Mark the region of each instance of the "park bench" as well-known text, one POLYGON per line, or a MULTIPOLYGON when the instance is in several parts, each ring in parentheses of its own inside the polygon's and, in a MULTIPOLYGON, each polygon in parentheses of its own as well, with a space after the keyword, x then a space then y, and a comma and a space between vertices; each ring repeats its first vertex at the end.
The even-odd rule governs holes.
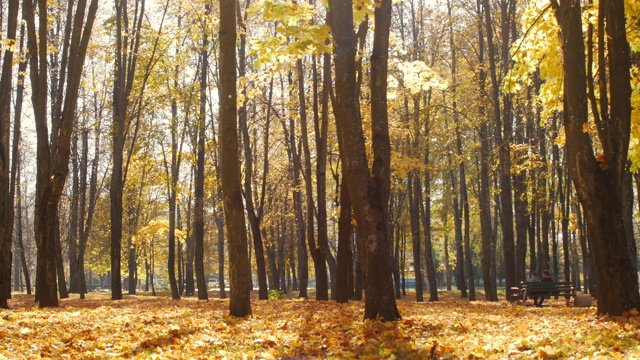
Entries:
POLYGON ((519 287, 514 287, 509 290, 509 301, 525 301, 534 297, 543 297, 547 299, 553 297, 557 298, 564 297, 569 305, 570 300, 575 300, 576 294, 576 290, 572 283, 567 281, 553 282, 526 282, 522 281, 519 287))

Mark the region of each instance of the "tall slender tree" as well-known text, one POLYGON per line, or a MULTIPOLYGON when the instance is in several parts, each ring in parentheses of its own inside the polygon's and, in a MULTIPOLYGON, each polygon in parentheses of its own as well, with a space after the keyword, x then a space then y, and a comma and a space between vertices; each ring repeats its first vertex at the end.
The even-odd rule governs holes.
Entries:
POLYGON ((125 130, 128 119, 129 97, 131 93, 138 60, 138 53, 140 41, 140 32, 145 10, 145 0, 136 0, 136 13, 131 25, 129 21, 129 0, 115 0, 115 9, 116 29, 115 33, 116 41, 114 64, 115 72, 113 94, 113 109, 112 136, 113 148, 112 171, 110 185, 110 214, 111 218, 110 245, 111 273, 111 291, 113 300, 122 299, 121 267, 123 200, 123 191, 126 178, 123 173, 123 169, 125 142, 125 130))
POLYGON ((220 62, 220 127, 221 175, 226 231, 228 242, 230 278, 231 285, 230 302, 230 316, 243 317, 251 314, 250 296, 251 284, 249 273, 249 259, 247 251, 247 235, 244 217, 240 170, 238 155, 237 101, 236 38, 237 37, 235 0, 220 0, 219 58, 220 62))
MULTIPOLYGON (((259 202, 256 207, 254 203, 252 186, 253 178, 253 155, 251 149, 246 101, 239 106, 238 112, 239 126, 242 134, 244 155, 244 195, 254 248, 258 279, 259 299, 267 300, 268 294, 263 238, 261 226, 263 215, 264 203, 266 187, 266 181, 262 182, 259 202)), ((246 76, 246 52, 247 40, 246 29, 247 31, 246 21, 247 13, 243 15, 239 0, 236 3, 236 11, 237 21, 241 30, 239 35, 240 39, 240 43, 238 51, 238 69, 240 78, 246 76)), ((267 176, 268 162, 263 162, 263 180, 267 176)), ((241 91, 246 100, 247 88, 246 84, 241 91)), ((268 136, 269 128, 265 127, 266 135, 265 144, 268 143, 268 136)), ((263 159, 268 160, 267 155, 263 159)), ((247 2, 248 7, 251 2, 247 2)))
POLYGON ((340 151, 346 166, 346 180, 356 219, 360 246, 364 262, 365 282, 365 319, 381 318, 387 320, 394 320, 400 318, 395 300, 391 278, 390 238, 388 232, 388 206, 390 190, 390 152, 387 104, 387 77, 389 34, 392 4, 390 0, 383 0, 375 11, 375 25, 373 52, 371 59, 372 70, 371 75, 373 168, 369 169, 361 120, 357 113, 357 95, 355 66, 356 40, 353 23, 353 1, 333 1, 331 5, 334 12, 332 27, 334 39, 334 50, 336 77, 336 98, 334 111, 336 116, 336 125, 342 137, 342 146, 340 151))
POLYGON ((195 147, 196 157, 194 207, 194 253, 196 276, 198 292, 198 299, 203 300, 208 300, 206 275, 204 269, 204 206, 205 160, 206 132, 206 111, 209 62, 209 37, 210 25, 209 18, 211 10, 211 3, 207 2, 205 5, 204 19, 202 27, 202 46, 200 50, 199 89, 199 111, 196 129, 196 142, 195 147))
POLYGON ((38 0, 36 12, 31 1, 24 2, 28 35, 28 47, 31 58, 30 63, 30 75, 32 87, 32 98, 37 137, 37 158, 38 162, 36 186, 35 225, 35 233, 38 255, 36 294, 40 307, 59 306, 56 292, 55 245, 56 227, 58 219, 58 207, 65 181, 69 171, 69 162, 71 151, 71 139, 78 98, 78 91, 89 41, 98 6, 98 0, 92 0, 88 7, 86 1, 82 0, 77 2, 69 1, 65 20, 69 25, 65 29, 60 68, 60 78, 64 86, 58 88, 66 91, 56 94, 60 97, 54 101, 61 106, 61 111, 54 113, 58 116, 50 120, 56 132, 49 134, 47 112, 48 67, 47 54, 49 50, 47 0, 38 0), (38 18, 38 27, 34 19, 37 12, 38 18))
MULTIPOLYGON (((10 171, 11 167, 10 156, 11 93, 13 77, 13 50, 8 46, 2 55, 2 72, 0 76, 0 265, 0 308, 8 308, 7 300, 11 297, 11 290, 10 286, 12 257, 11 250, 11 244, 13 229, 14 206, 10 188, 10 171)), ((17 28, 17 23, 19 12, 19 0, 11 0, 8 4, 7 40, 16 42, 17 28)), ((14 153, 14 162, 17 154, 14 153)))

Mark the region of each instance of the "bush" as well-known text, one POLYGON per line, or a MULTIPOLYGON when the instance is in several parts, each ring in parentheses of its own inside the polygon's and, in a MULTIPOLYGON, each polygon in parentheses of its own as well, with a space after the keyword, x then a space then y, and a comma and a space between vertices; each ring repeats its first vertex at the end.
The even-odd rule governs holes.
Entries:
POLYGON ((283 291, 274 289, 269 292, 268 299, 271 300, 285 299, 286 297, 285 293, 283 291))

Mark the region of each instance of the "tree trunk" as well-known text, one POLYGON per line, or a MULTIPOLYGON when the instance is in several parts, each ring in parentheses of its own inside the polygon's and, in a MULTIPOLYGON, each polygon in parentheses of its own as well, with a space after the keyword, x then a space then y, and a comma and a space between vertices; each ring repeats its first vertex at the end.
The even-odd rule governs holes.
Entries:
MULTIPOLYGON (((353 271, 354 259, 351 244, 352 233, 351 216, 351 206, 348 189, 343 176, 343 181, 339 184, 340 194, 340 212, 338 222, 338 243, 337 266, 337 292, 336 301, 339 303, 346 303, 349 299, 353 297, 354 285, 353 279, 354 277, 354 269, 353 271)), ((342 173, 344 174, 344 162, 341 162, 343 169, 342 173)))
MULTIPOLYGON (((318 238, 318 245, 322 250, 328 265, 331 289, 331 299, 336 301, 337 293, 337 265, 336 260, 329 248, 328 232, 327 197, 327 192, 326 181, 328 141, 329 115, 329 102, 331 86, 331 55, 326 52, 323 56, 323 73, 322 75, 323 83, 321 95, 321 116, 314 115, 314 125, 317 160, 316 169, 317 196, 318 238)), ((313 63, 314 85, 314 93, 318 94, 318 73, 316 63, 314 58, 313 63)), ((327 19, 326 23, 330 26, 330 10, 327 15, 327 19)), ((317 104, 315 101, 314 112, 317 113, 317 104)), ((313 99, 317 99, 316 95, 313 99)))
POLYGON ((55 253, 56 271, 58 287, 59 297, 63 299, 69 297, 66 285, 64 270, 64 263, 62 251, 62 246, 60 236, 60 232, 59 219, 60 218, 56 217, 54 223, 54 229, 55 253))
POLYGON ((250 264, 247 249, 247 238, 242 197, 240 169, 238 155, 237 102, 236 41, 236 31, 235 0, 220 0, 220 27, 219 32, 220 48, 219 52, 220 66, 220 126, 219 131, 221 163, 221 177, 226 230, 228 240, 229 262, 231 288, 230 301, 230 316, 243 317, 251 314, 250 296, 251 286, 251 280, 248 272, 250 264))
POLYGON ((303 205, 302 194, 300 190, 301 184, 300 176, 301 168, 300 155, 296 146, 295 123, 292 117, 289 122, 288 129, 284 121, 282 125, 287 139, 288 154, 292 169, 291 173, 293 186, 293 198, 296 229, 296 236, 297 242, 296 246, 298 266, 299 298, 308 298, 307 288, 308 286, 308 254, 306 249, 307 245, 306 234, 306 225, 303 214, 303 205))
MULTIPOLYGON (((480 141, 480 173, 479 196, 482 263, 483 273, 483 281, 486 301, 497 301, 497 291, 493 284, 493 280, 491 268, 492 262, 492 241, 491 202, 490 198, 491 186, 489 172, 491 152, 490 151, 490 138, 488 126, 486 121, 481 121, 478 129, 478 133, 480 141)), ((478 61, 480 65, 478 78, 479 82, 480 98, 478 111, 480 119, 484 119, 488 115, 483 102, 487 99, 486 88, 486 78, 487 74, 484 65, 484 52, 485 48, 484 41, 484 28, 479 21, 478 30, 478 61)), ((480 17, 482 13, 482 7, 487 4, 482 0, 477 0, 476 7, 477 15, 480 17)))
POLYGON ((412 243, 413 253, 413 265, 415 282, 416 302, 423 302, 423 281, 421 258, 420 215, 420 211, 418 202, 422 199, 419 179, 414 172, 409 174, 407 191, 408 193, 409 203, 410 223, 412 243))
POLYGON ((401 286, 401 276, 400 269, 401 249, 400 245, 402 241, 400 234, 400 227, 397 222, 394 226, 394 242, 395 240, 393 255, 393 278, 394 282, 395 294, 396 299, 402 299, 401 286))
MULTIPOLYGON (((527 196, 527 171, 523 170, 513 175, 514 200, 516 239, 516 285, 527 279, 526 272, 527 236, 528 222, 527 211, 528 205, 527 196)), ((515 135, 515 142, 521 146, 525 146, 528 142, 525 136, 525 128, 530 130, 531 126, 523 124, 523 116, 516 116, 515 135)), ((516 167, 520 169, 526 159, 523 153, 517 157, 517 162, 516 167)), ((531 116, 529 123, 533 121, 532 108, 528 107, 526 116, 531 116)), ((527 103, 533 101, 531 97, 531 91, 528 91, 527 103)))
POLYGON ((613 0, 604 4, 602 10, 605 14, 610 66, 609 70, 610 84, 610 104, 603 104, 611 107, 611 118, 599 129, 605 158, 599 162, 596 158, 589 135, 583 131, 584 125, 588 120, 587 97, 587 84, 585 64, 585 47, 582 34, 582 13, 580 0, 565 0, 560 2, 551 1, 561 32, 564 74, 565 126, 567 152, 570 170, 579 199, 583 206, 594 253, 598 313, 617 316, 640 305, 640 296, 638 292, 638 277, 627 251, 628 243, 625 228, 622 201, 622 189, 623 175, 626 171, 627 157, 630 132, 631 96, 629 44, 626 40, 624 6, 621 0, 613 0))
MULTIPOLYGON (((191 195, 190 195, 187 203, 188 209, 186 218, 188 219, 187 228, 188 226, 187 236, 185 240, 186 244, 186 259, 184 267, 185 279, 185 296, 191 296, 195 295, 194 267, 195 259, 195 237, 193 228, 194 222, 190 222, 192 212, 194 208, 191 199, 191 195)), ((190 176, 189 194, 196 195, 192 192, 192 188, 195 178, 196 166, 192 162, 190 176)), ((195 155, 197 156, 197 151, 195 155)))
MULTIPOLYGON (((277 260, 278 272, 280 276, 278 281, 281 289, 284 293, 288 293, 289 289, 287 285, 287 279, 286 272, 287 274, 286 257, 286 244, 288 229, 288 224, 286 221, 282 221, 278 228, 278 239, 277 260)), ((285 201, 285 210, 287 206, 285 201)))
MULTIPOLYGON (((262 233, 262 216, 264 196, 262 196, 256 210, 254 206, 252 183, 254 181, 253 176, 253 170, 254 156, 251 147, 249 132, 249 126, 247 120, 247 108, 245 99, 239 106, 238 113, 239 127, 242 135, 244 154, 244 196, 251 232, 256 260, 259 294, 259 299, 264 300, 268 299, 268 290, 266 270, 266 266, 262 233)), ((241 31, 239 35, 240 44, 238 51, 238 76, 241 78, 245 77, 246 69, 246 19, 243 19, 240 6, 240 1, 236 1, 236 11, 237 21, 241 31)), ((245 86, 240 90, 246 100, 247 88, 247 87, 245 86)), ((269 130, 268 125, 265 128, 267 136, 265 140, 265 145, 269 142, 268 135, 269 130)), ((261 193, 265 194, 266 182, 262 181, 262 186, 261 193)), ((263 171, 268 170, 268 162, 263 164, 263 171)), ((266 172, 262 174, 266 177, 266 172)))
MULTIPOLYGON (((203 301, 208 299, 206 276, 204 266, 204 196, 205 168, 206 125, 206 110, 208 78, 207 79, 209 52, 209 34, 203 33, 201 53, 202 65, 200 70, 199 113, 197 125, 196 167, 194 202, 194 254, 198 299, 203 301)), ((208 2, 205 6, 205 13, 209 15, 211 6, 208 2)))
MULTIPOLYGON (((503 238, 503 251, 505 271, 506 287, 509 288, 516 285, 515 281, 516 277, 514 236, 513 221, 511 176, 510 169, 511 108, 509 94, 503 97, 504 114, 501 109, 500 96, 500 86, 498 80, 496 58, 497 56, 493 36, 493 24, 490 4, 489 0, 484 0, 485 25, 489 55, 489 67, 492 86, 491 100, 493 105, 494 123, 494 132, 496 140, 496 144, 499 148, 499 156, 500 164, 499 168, 500 204, 500 220, 503 238)), ((507 0, 501 0, 500 6, 502 14, 503 50, 509 47, 509 29, 510 13, 506 12, 507 0)), ((503 57, 503 61, 507 62, 509 57, 503 57)))
POLYGON ((122 299, 121 271, 123 215, 123 192, 125 180, 123 169, 124 161, 125 131, 125 125, 128 120, 129 96, 131 92, 136 66, 141 24, 144 13, 144 0, 141 3, 140 12, 137 17, 139 21, 135 24, 133 29, 129 29, 128 16, 128 0, 115 0, 116 14, 116 53, 114 66, 115 70, 113 94, 113 105, 112 140, 113 148, 112 173, 110 187, 110 211, 111 227, 110 232, 111 284, 112 300, 122 299), (131 33, 135 34, 134 38, 130 40, 126 34, 131 33))
POLYGON ((300 124, 302 147, 304 155, 303 174, 306 196, 306 213, 307 217, 306 228, 306 235, 307 241, 314 266, 316 281, 316 300, 328 300, 328 283, 325 252, 323 248, 318 244, 316 244, 314 219, 315 215, 315 209, 313 191, 311 164, 311 157, 307 125, 306 102, 304 94, 304 76, 302 60, 298 59, 296 63, 298 86, 298 92, 300 119, 300 124))
MULTIPOLYGON (((0 308, 8 309, 7 300, 11 298, 11 267, 12 261, 11 246, 13 231, 14 206, 10 180, 10 171, 11 167, 10 158, 10 136, 12 83, 13 77, 13 53, 9 46, 3 55, 2 70, 0 81, 0 308)), ((16 40, 17 27, 20 1, 12 0, 8 2, 8 20, 6 38, 16 40)), ((14 151, 14 163, 17 155, 14 151)))
POLYGON ((357 95, 355 70, 356 39, 353 30, 353 10, 351 1, 339 1, 333 2, 334 17, 332 25, 335 46, 336 94, 335 110, 337 129, 341 132, 342 142, 341 154, 346 165, 346 180, 358 227, 358 235, 364 260, 365 280, 365 319, 375 319, 379 317, 385 320, 394 320, 400 318, 393 293, 391 278, 391 262, 388 229, 388 204, 390 184, 390 149, 389 144, 386 94, 387 82, 388 37, 391 14, 391 0, 383 0, 380 7, 375 10, 376 27, 373 46, 371 79, 373 168, 369 169, 361 120, 357 113, 357 95))
MULTIPOLYGON (((217 241, 217 256, 219 292, 219 299, 227 299, 225 273, 225 223, 223 205, 223 198, 221 186, 217 186, 216 195, 214 198, 213 216, 216 227, 217 241)), ((219 182, 221 177, 220 150, 220 146, 215 142, 214 142, 216 150, 214 153, 214 164, 216 176, 219 182)), ((214 128, 212 138, 216 141, 216 132, 214 128)), ((202 272, 204 277, 204 263, 202 258, 202 272)))
MULTIPOLYGON (((171 164, 171 175, 169 179, 170 182, 168 191, 169 193, 169 226, 168 249, 168 272, 171 291, 172 299, 180 299, 180 292, 178 288, 178 282, 181 279, 176 280, 176 272, 175 268, 176 260, 180 261, 180 258, 176 259, 176 231, 177 209, 177 185, 179 178, 180 159, 177 141, 177 126, 172 126, 171 164)), ((177 122, 177 112, 175 109, 172 118, 172 122, 177 122)))
POLYGON ((458 184, 458 180, 453 169, 455 169, 455 165, 457 161, 453 159, 453 155, 452 151, 448 151, 449 157, 449 175, 451 183, 451 187, 453 202, 454 230, 456 255, 456 284, 461 293, 461 298, 468 298, 464 267, 465 267, 464 254, 464 248, 462 230, 462 212, 460 206, 458 192, 459 189, 458 184))
MULTIPOLYGON (((23 240, 21 187, 20 182, 20 172, 21 160, 20 145, 22 141, 21 132, 21 127, 22 111, 24 100, 25 75, 27 70, 27 60, 23 58, 18 67, 18 83, 16 91, 14 119, 14 128, 12 156, 12 165, 10 191, 10 202, 15 203, 17 198, 16 213, 17 225, 16 234, 21 262, 21 267, 24 274, 27 294, 31 294, 31 284, 26 263, 26 259, 23 240)), ((25 26, 24 21, 21 26, 20 48, 23 48, 26 36, 25 26)))
POLYGON ((67 74, 64 80, 67 84, 58 88, 65 89, 64 97, 60 94, 59 99, 62 111, 51 122, 59 125, 56 133, 49 134, 47 124, 47 111, 48 67, 47 52, 49 45, 47 35, 48 22, 47 13, 47 2, 43 0, 37 1, 39 17, 38 35, 36 32, 35 15, 32 2, 24 2, 28 35, 28 47, 32 57, 30 64, 30 74, 32 86, 32 98, 37 138, 37 160, 38 165, 36 182, 35 227, 35 235, 38 252, 37 283, 37 296, 40 307, 58 306, 56 291, 55 249, 56 223, 58 219, 58 205, 69 169, 69 161, 71 150, 71 138, 77 103, 79 86, 87 48, 98 4, 98 0, 91 0, 85 22, 86 1, 82 0, 76 5, 76 11, 68 11, 66 21, 74 24, 67 28, 70 41, 65 43, 62 52, 71 60, 61 65, 67 74), (49 135, 54 141, 49 141, 49 135))
MULTIPOLYGON (((76 262, 76 272, 77 290, 82 300, 87 291, 84 266, 84 259, 86 251, 86 247, 94 213, 98 195, 97 188, 97 179, 100 154, 100 122, 99 119, 96 125, 96 132, 94 144, 94 157, 92 162, 90 179, 88 175, 89 169, 88 156, 89 148, 89 131, 85 122, 83 123, 82 136, 82 145, 80 165, 79 205, 79 230, 78 239, 77 258, 69 260, 76 262), (89 180, 89 189, 87 195, 87 180, 89 180)), ((99 114, 97 101, 94 97, 94 110, 99 114)))
POLYGON ((18 185, 16 189, 16 217, 18 225, 16 231, 16 235, 18 243, 18 247, 20 255, 21 266, 25 281, 26 290, 27 294, 31 295, 31 283, 30 279, 28 266, 26 261, 26 257, 24 244, 23 239, 22 214, 22 198, 20 180, 20 162, 17 167, 18 174, 15 176, 18 181, 18 185))
POLYGON ((70 212, 69 228, 67 236, 67 251, 69 262, 69 293, 78 293, 77 263, 78 231, 79 202, 80 172, 78 160, 80 155, 79 153, 78 134, 81 130, 77 119, 75 119, 75 130, 72 136, 72 150, 73 154, 71 158, 72 166, 72 183, 71 187, 70 212))

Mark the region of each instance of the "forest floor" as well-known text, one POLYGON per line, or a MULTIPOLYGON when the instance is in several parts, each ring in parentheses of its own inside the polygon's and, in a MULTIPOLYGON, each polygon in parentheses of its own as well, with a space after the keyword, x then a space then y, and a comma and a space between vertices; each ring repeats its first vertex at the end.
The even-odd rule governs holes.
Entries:
POLYGON ((640 359, 640 315, 636 310, 616 318, 596 316, 596 308, 567 307, 564 300, 551 300, 541 309, 531 304, 510 304, 503 300, 499 302, 469 302, 460 298, 460 292, 440 292, 440 301, 419 303, 410 295, 397 302, 403 319, 395 322, 363 321, 363 302, 357 301, 341 304, 308 300, 252 300, 252 317, 234 318, 228 315, 228 300, 213 299, 202 301, 187 296, 176 302, 167 296, 125 295, 123 300, 111 301, 109 293, 91 293, 82 301, 73 293, 69 299, 61 299, 59 308, 40 309, 34 306, 33 296, 14 294, 9 310, 0 310, 0 359, 26 359, 41 358, 64 359, 146 358, 171 359, 423 359, 565 359, 640 359))

